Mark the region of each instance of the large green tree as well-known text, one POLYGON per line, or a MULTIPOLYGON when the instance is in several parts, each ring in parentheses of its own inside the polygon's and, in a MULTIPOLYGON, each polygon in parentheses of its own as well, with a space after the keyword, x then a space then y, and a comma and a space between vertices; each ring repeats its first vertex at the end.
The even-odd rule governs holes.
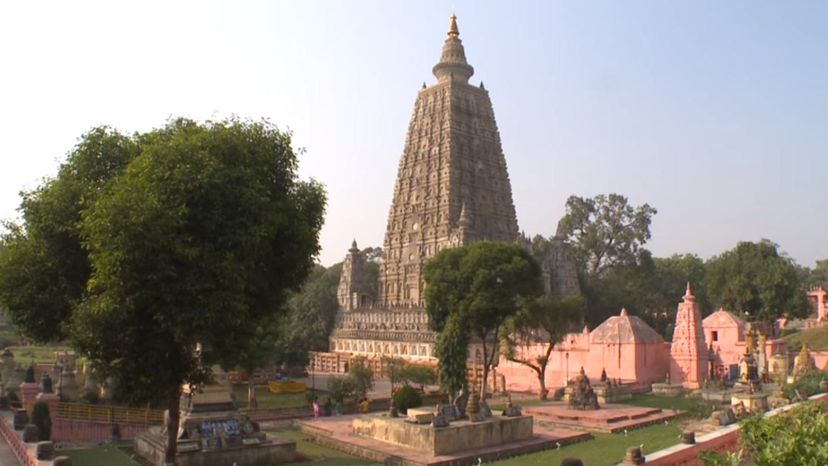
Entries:
POLYGON ((792 259, 778 252, 778 245, 766 240, 758 242, 740 242, 735 248, 710 259, 706 266, 706 273, 703 284, 712 305, 716 307, 720 306, 733 311, 747 313, 749 318, 769 322, 780 316, 803 317, 810 311, 800 273, 792 259))
POLYGON ((828 259, 824 259, 822 260, 817 260, 815 268, 810 271, 808 279, 808 285, 812 287, 821 287, 824 289, 828 289, 828 259))
POLYGON ((123 171, 127 164, 136 157, 140 150, 140 142, 105 126, 87 132, 68 154, 55 177, 46 179, 38 188, 22 194, 20 210, 23 224, 7 224, 0 251, 0 301, 7 310, 11 319, 25 336, 39 342, 57 341, 66 338, 66 323, 74 307, 83 297, 91 271, 88 255, 82 244, 80 228, 83 213, 92 207, 111 179, 123 171))
MULTIPOLYGON (((85 262, 92 275, 73 264, 69 269, 79 275, 80 293, 63 295, 62 313, 49 314, 45 320, 59 330, 67 320, 72 344, 121 389, 131 402, 164 402, 169 410, 167 462, 174 461, 181 385, 186 382, 197 385, 210 380, 209 367, 216 362, 230 368, 238 365, 251 351, 251 335, 285 306, 289 289, 297 289, 312 268, 326 199, 322 188, 314 182, 302 182, 296 177, 297 159, 288 136, 267 123, 232 120, 202 124, 179 119, 160 129, 130 138, 127 147, 137 147, 122 169, 111 169, 96 189, 92 178, 81 192, 93 192, 97 196, 75 204, 72 235, 81 240, 79 265, 85 262), (197 343, 210 350, 198 355, 195 351, 197 343)), ((31 323, 42 311, 33 305, 16 307, 21 323, 31 323)), ((26 244, 31 234, 28 221, 9 244, 26 244)), ((31 279, 43 283, 57 267, 46 266, 33 272, 31 279)), ((114 155, 104 150, 96 162, 106 168, 114 155)), ((54 190, 49 183, 35 197, 50 197, 54 190)), ((7 274, 5 260, 0 273, 7 274)))
POLYGON ((440 252, 425 264, 424 277, 426 282, 425 301, 432 328, 439 333, 434 355, 440 360, 439 373, 441 384, 449 393, 455 393, 464 386, 469 342, 480 344, 482 351, 481 363, 483 371, 483 377, 480 396, 484 397, 488 374, 499 353, 500 337, 505 321, 527 303, 540 295, 543 291, 538 264, 525 249, 515 244, 485 241, 480 241, 469 246, 446 249, 440 252))
POLYGON ((507 359, 526 366, 533 370, 538 378, 539 384, 539 396, 540 400, 546 400, 548 392, 545 382, 545 376, 550 356, 555 346, 563 340, 564 336, 572 330, 573 325, 581 321, 585 308, 585 299, 579 295, 569 295, 562 297, 543 297, 528 303, 515 315, 507 332, 505 332, 503 349, 507 359), (545 345, 543 353, 530 357, 521 352, 521 347, 526 345, 537 344, 545 345))
POLYGON ((566 202, 566 213, 559 223, 557 234, 566 238, 573 246, 586 272, 594 277, 615 266, 632 264, 636 262, 639 249, 651 237, 649 227, 653 215, 657 213, 656 209, 646 204, 637 207, 630 205, 625 196, 613 193, 608 195, 598 195, 592 198, 585 198, 571 195, 566 202))

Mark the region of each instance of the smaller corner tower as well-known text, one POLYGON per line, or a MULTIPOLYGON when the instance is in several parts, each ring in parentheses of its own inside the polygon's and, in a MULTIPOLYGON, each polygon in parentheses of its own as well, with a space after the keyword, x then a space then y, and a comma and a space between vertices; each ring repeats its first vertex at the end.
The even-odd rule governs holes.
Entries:
POLYGON ((355 240, 354 240, 343 263, 340 279, 337 291, 337 300, 342 309, 347 311, 356 309, 369 307, 373 303, 373 299, 365 257, 359 249, 355 240))
POLYGON ((670 352, 670 376, 673 383, 680 383, 687 388, 695 389, 701 387, 705 379, 708 355, 708 351, 705 342, 700 307, 693 293, 692 285, 688 282, 686 291, 682 302, 678 304, 675 327, 670 352))

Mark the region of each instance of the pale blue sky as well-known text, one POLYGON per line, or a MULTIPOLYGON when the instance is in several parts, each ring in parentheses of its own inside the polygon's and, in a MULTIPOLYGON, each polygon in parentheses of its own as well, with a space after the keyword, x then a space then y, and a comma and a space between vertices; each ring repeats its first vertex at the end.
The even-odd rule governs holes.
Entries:
POLYGON ((431 68, 438 59, 451 11, 456 11, 469 62, 475 67, 474 85, 483 80, 491 95, 507 161, 520 228, 531 234, 552 234, 568 196, 617 192, 657 207, 649 248, 658 256, 694 251, 705 258, 733 247, 740 240, 772 239, 804 266, 828 256, 828 180, 828 2, 749 2, 583 1, 555 2, 411 1, 327 1, 199 2, 6 2, 0 8, 0 217, 14 217, 20 190, 55 172, 57 164, 81 133, 98 124, 109 124, 128 132, 160 126, 171 115, 202 119, 232 115, 268 119, 294 132, 296 146, 305 148, 300 172, 326 184, 330 197, 320 260, 327 265, 342 259, 353 237, 363 246, 381 245, 398 162, 414 100, 422 82, 434 83, 431 68))

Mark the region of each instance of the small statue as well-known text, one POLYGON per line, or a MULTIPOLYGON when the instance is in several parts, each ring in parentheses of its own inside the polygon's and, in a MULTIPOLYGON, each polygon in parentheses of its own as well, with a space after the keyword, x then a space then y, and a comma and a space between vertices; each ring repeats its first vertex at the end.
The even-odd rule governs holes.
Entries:
POLYGON ((590 410, 599 409, 597 397, 582 366, 580 372, 573 383, 574 387, 569 400, 569 406, 571 409, 586 410, 590 410))
POLYGON ((665 382, 668 385, 672 384, 671 383, 671 376, 669 371, 666 373, 665 382))
POLYGON ((603 382, 607 382, 607 376, 606 371, 607 370, 603 369, 602 370, 600 381, 603 382))
POLYGON ((25 375, 24 382, 27 383, 35 383, 35 370, 34 365, 32 362, 26 370, 25 375))
POLYGON ((53 393, 53 382, 50 376, 47 372, 44 372, 41 383, 41 392, 44 393, 49 394, 53 393))

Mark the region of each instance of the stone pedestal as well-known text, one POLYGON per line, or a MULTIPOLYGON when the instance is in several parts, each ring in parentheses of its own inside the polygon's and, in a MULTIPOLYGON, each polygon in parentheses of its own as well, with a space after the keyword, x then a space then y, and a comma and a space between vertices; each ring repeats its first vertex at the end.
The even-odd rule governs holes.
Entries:
POLYGON ((427 425, 410 423, 380 415, 370 415, 356 418, 352 422, 353 433, 362 436, 414 449, 432 456, 485 448, 529 439, 533 437, 533 421, 531 416, 508 417, 492 417, 476 422, 465 420, 452 422, 449 426, 437 428, 427 425))
POLYGON ((659 396, 673 397, 677 397, 683 394, 684 388, 681 384, 661 383, 653 383, 651 387, 653 394, 659 396))
POLYGON ((731 397, 731 405, 736 406, 740 404, 744 407, 746 411, 750 413, 757 412, 765 412, 769 409, 768 400, 769 395, 762 393, 734 393, 731 397))
MULTIPOLYGON (((202 391, 191 392, 186 385, 182 395, 176 461, 177 466, 236 466, 269 465, 294 461, 296 453, 295 442, 278 439, 269 439, 250 418, 236 409, 230 394, 230 388, 219 369, 213 369, 219 383, 206 386, 202 391)), ((166 433, 156 428, 135 438, 135 450, 153 465, 163 466, 166 449, 166 433)))
POLYGON ((22 406, 30 416, 32 413, 32 409, 36 401, 37 396, 41 390, 40 384, 33 382, 25 382, 20 385, 20 393, 22 406))

